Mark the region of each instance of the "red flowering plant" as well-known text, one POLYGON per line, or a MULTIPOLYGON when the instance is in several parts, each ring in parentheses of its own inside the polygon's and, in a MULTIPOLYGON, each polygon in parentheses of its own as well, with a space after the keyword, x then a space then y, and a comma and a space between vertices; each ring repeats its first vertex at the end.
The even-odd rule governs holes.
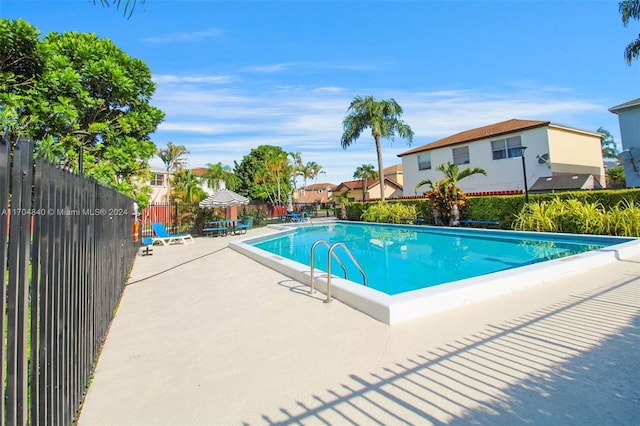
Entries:
POLYGON ((478 168, 469 168, 459 171, 457 165, 450 163, 446 163, 440 165, 437 169, 445 174, 445 178, 438 181, 435 184, 428 180, 421 181, 416 187, 416 192, 422 185, 429 185, 432 189, 425 194, 431 205, 436 225, 444 225, 455 226, 459 225, 461 211, 466 205, 466 195, 457 185, 458 181, 474 174, 481 174, 486 175, 485 170, 478 168))
POLYGON ((459 221, 459 213, 466 205, 466 197, 463 191, 444 178, 434 185, 432 190, 425 194, 432 208, 436 225, 455 224, 451 222, 459 221))

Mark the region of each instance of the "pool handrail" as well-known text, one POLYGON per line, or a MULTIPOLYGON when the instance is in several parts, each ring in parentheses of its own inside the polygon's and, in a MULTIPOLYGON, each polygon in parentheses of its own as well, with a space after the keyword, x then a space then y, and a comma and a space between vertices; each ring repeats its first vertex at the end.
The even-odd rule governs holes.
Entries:
MULTIPOLYGON (((309 293, 311 294, 315 291, 314 284, 314 275, 315 266, 314 268, 315 248, 320 244, 324 244, 328 249, 332 248, 327 240, 319 240, 313 243, 311 248, 310 261, 310 288, 309 293)), ((339 257, 334 253, 334 256, 339 263, 343 269, 345 276, 345 280, 348 276, 348 272, 346 267, 339 257)))
POLYGON ((332 301, 331 294, 331 256, 333 255, 342 267, 345 274, 345 279, 348 279, 348 273, 345 265, 344 264, 334 251, 336 247, 342 247, 363 276, 363 285, 368 288, 366 273, 345 244, 341 242, 338 242, 331 245, 325 240, 318 240, 313 244, 311 250, 310 269, 310 294, 314 292, 314 254, 316 246, 321 243, 329 247, 327 258, 327 289, 326 294, 327 298, 323 302, 328 303, 332 301))

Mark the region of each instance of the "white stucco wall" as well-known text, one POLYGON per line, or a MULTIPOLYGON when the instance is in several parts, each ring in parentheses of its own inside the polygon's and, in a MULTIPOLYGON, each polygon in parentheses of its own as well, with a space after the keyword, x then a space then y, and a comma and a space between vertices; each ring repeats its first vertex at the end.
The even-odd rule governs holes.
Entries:
MULTIPOLYGON (((453 161, 452 148, 468 146, 470 163, 459 166, 461 170, 468 167, 478 167, 483 169, 487 172, 487 176, 475 175, 463 180, 458 184, 464 192, 479 192, 513 190, 524 190, 524 181, 522 159, 518 157, 494 160, 491 147, 491 141, 520 135, 523 146, 527 147, 525 154, 525 163, 528 188, 540 177, 552 175, 552 170, 545 165, 538 162, 536 155, 541 155, 549 152, 547 127, 543 127, 521 132, 517 132, 481 140, 435 149, 431 151, 432 170, 418 170, 418 154, 412 154, 402 157, 404 180, 404 196, 415 195, 414 189, 417 183, 427 178, 434 182, 443 178, 442 173, 435 169, 441 164, 453 161)), ((418 193, 422 193, 428 188, 422 187, 418 193)))

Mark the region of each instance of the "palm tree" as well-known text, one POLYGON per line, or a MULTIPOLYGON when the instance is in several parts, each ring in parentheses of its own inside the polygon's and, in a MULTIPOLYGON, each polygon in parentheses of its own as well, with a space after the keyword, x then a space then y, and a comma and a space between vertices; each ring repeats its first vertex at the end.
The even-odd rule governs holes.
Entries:
POLYGON ((340 219, 347 220, 347 205, 349 201, 348 193, 349 195, 349 190, 345 190, 340 193, 334 192, 331 198, 334 204, 334 208, 339 205, 341 209, 340 215, 340 219))
POLYGON ((457 226, 460 222, 460 208, 464 205, 465 197, 464 192, 458 188, 458 182, 466 178, 476 174, 488 175, 483 168, 466 168, 462 170, 454 163, 448 162, 439 165, 436 169, 444 174, 445 177, 434 184, 431 180, 424 180, 418 183, 415 188, 416 194, 419 188, 424 185, 429 185, 432 189, 428 197, 433 210, 434 218, 437 225, 445 224, 444 219, 448 218, 449 226, 457 226))
POLYGON ((220 162, 213 164, 206 164, 207 169, 202 176, 202 180, 206 182, 207 186, 213 190, 219 190, 223 182, 225 188, 232 190, 236 188, 238 180, 230 166, 224 165, 220 162))
POLYGON ((282 195, 282 180, 283 176, 290 176, 291 167, 288 162, 287 154, 283 152, 271 151, 265 159, 265 166, 264 175, 259 178, 265 183, 272 182, 275 177, 276 188, 277 188, 275 196, 272 198, 275 200, 274 205, 282 205, 283 198, 282 195))
MULTIPOLYGON (((451 184, 457 187, 459 181, 476 174, 481 174, 486 176, 487 174, 485 170, 481 168, 466 168, 461 171, 456 164, 449 162, 440 164, 436 169, 445 175, 444 180, 449 184, 451 184)), ((423 180, 416 185, 415 190, 416 192, 422 185, 429 185, 433 187, 432 180, 423 180)))
POLYGON ((300 176, 304 178, 304 167, 302 161, 301 152, 290 152, 287 154, 291 157, 292 177, 292 181, 293 185, 292 194, 295 194, 297 190, 297 178, 300 176))
POLYGON ((626 179, 625 178, 625 173, 623 167, 613 167, 607 169, 606 175, 607 187, 611 189, 620 188, 624 188, 626 179))
POLYGON ((380 143, 380 138, 389 138, 393 140, 396 133, 403 138, 407 138, 409 144, 412 142, 414 134, 409 125, 399 119, 403 112, 402 108, 394 99, 377 101, 374 100, 373 96, 368 96, 364 98, 360 97, 354 98, 348 109, 348 115, 343 121, 343 126, 344 132, 341 139, 341 144, 344 150, 358 139, 361 134, 366 128, 370 128, 375 142, 378 162, 378 173, 380 182, 381 200, 385 201, 384 188, 384 183, 383 164, 380 143))
POLYGON ((198 204, 206 195, 199 185, 199 178, 190 170, 181 169, 176 172, 172 180, 173 182, 173 187, 170 197, 172 201, 179 203, 198 204))
MULTIPOLYGON (((133 12, 138 1, 142 4, 144 4, 146 0, 100 0, 101 4, 105 7, 109 7, 114 4, 118 9, 124 3, 124 9, 123 13, 129 19, 133 13, 133 12), (129 9, 130 4, 131 8, 129 9)), ((93 0, 94 4, 96 3, 96 0, 93 0)))
POLYGON ((296 187, 296 181, 298 176, 303 176, 303 169, 304 167, 302 161, 301 152, 289 152, 288 154, 291 158, 291 164, 293 172, 293 177, 294 191, 296 187))
MULTIPOLYGON (((619 10, 624 26, 627 27, 630 18, 640 20, 640 0, 625 0, 619 2, 619 10)), ((637 39, 628 44, 624 52, 626 63, 630 66, 633 60, 637 60, 640 56, 640 34, 637 39)))
POLYGON ((313 161, 312 161, 307 163, 305 167, 306 173, 306 177, 307 177, 315 181, 317 178, 319 174, 321 174, 325 173, 322 169, 323 167, 315 162, 313 161))
POLYGON ((170 194, 170 173, 183 169, 187 161, 184 156, 190 152, 182 145, 175 145, 171 142, 167 142, 167 147, 163 149, 158 150, 157 154, 160 159, 164 163, 167 174, 167 194, 170 194))
POLYGON ((360 167, 359 165, 353 175, 353 178, 362 180, 362 194, 363 192, 362 200, 366 202, 366 193, 368 190, 367 183, 369 179, 374 179, 378 178, 378 174, 375 170, 374 166, 371 164, 362 164, 360 167))

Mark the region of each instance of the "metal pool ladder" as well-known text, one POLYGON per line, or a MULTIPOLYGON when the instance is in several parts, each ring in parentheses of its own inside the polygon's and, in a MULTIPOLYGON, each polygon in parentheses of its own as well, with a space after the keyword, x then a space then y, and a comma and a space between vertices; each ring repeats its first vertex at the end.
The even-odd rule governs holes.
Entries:
POLYGON ((368 286, 366 274, 362 267, 345 244, 340 242, 335 243, 331 245, 325 240, 318 240, 313 244, 311 249, 310 270, 310 287, 309 294, 313 293, 315 291, 314 286, 314 256, 316 247, 320 244, 323 244, 328 247, 327 264, 327 290, 326 294, 327 298, 323 302, 328 303, 332 301, 331 294, 331 257, 333 256, 338 262, 344 271, 345 279, 348 279, 348 274, 346 266, 344 264, 334 251, 336 247, 342 247, 363 276, 363 280, 364 286, 368 286))

